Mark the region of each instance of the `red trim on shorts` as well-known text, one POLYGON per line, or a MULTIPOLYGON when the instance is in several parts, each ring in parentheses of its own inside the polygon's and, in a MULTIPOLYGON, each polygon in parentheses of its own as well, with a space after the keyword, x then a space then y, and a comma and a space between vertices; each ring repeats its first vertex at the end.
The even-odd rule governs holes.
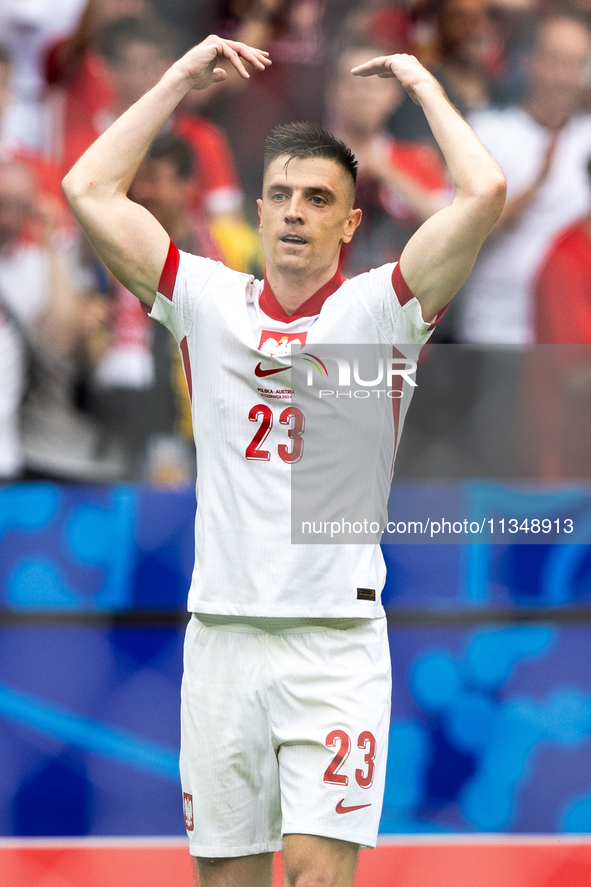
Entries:
POLYGON ((187 337, 185 336, 180 343, 180 348, 183 365, 190 399, 192 400, 192 377, 190 361, 188 348, 187 337))
POLYGON ((171 239, 167 256, 164 265, 158 286, 158 292, 172 302, 173 292, 179 267, 180 257, 179 251, 171 239))
POLYGON ((266 315, 274 320, 286 323, 291 322, 302 317, 314 316, 318 314, 327 298, 340 288, 346 278, 342 276, 338 268, 336 274, 292 314, 287 314, 278 301, 271 288, 265 275, 263 290, 259 302, 260 308, 266 315))

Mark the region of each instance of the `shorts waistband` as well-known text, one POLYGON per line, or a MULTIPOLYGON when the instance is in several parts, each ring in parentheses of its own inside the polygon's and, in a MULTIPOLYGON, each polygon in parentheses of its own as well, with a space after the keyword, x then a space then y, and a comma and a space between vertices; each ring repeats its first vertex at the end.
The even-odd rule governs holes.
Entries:
POLYGON ((193 617, 203 625, 221 630, 258 634, 281 634, 302 633, 314 631, 343 630, 354 628, 367 624, 373 620, 365 618, 325 618, 303 617, 276 617, 236 616, 216 614, 193 613, 193 617))

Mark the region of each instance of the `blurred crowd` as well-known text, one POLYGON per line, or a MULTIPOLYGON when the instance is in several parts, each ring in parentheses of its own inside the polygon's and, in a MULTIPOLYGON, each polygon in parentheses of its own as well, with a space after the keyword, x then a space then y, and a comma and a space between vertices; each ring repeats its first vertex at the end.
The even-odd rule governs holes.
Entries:
MULTIPOLYGON (((304 118, 322 123, 351 146, 359 161, 358 205, 363 211, 363 225, 342 256, 342 272, 348 276, 396 259, 420 223, 453 199, 450 181, 423 114, 393 79, 351 78, 350 68, 376 55, 410 51, 432 70, 504 170, 508 184, 507 204, 468 281, 436 330, 435 341, 476 347, 505 346, 519 358, 519 372, 547 436, 534 435, 530 452, 541 476, 565 476, 570 470, 557 463, 557 428, 568 424, 570 414, 591 413, 591 288, 591 0, 59 0, 0 0, 0 479, 39 478, 91 482, 126 479, 173 486, 191 482, 195 471, 189 406, 179 355, 168 331, 148 319, 137 300, 107 272, 73 218, 61 194, 60 179, 92 141, 160 78, 171 62, 212 31, 269 50, 274 66, 245 82, 232 73, 217 88, 189 94, 154 142, 131 187, 130 196, 153 213, 181 249, 205 255, 260 278, 264 267, 256 227, 256 201, 261 189, 263 141, 274 125, 304 118), (548 359, 532 348, 524 368, 523 349, 533 343, 571 345, 549 374, 548 359)), ((461 362, 450 374, 486 378, 486 367, 461 362)), ((591 474, 586 425, 577 435, 585 438, 576 472, 591 474)), ((429 405, 435 417, 445 411, 445 395, 429 405)), ((465 409, 483 399, 473 385, 465 409)))

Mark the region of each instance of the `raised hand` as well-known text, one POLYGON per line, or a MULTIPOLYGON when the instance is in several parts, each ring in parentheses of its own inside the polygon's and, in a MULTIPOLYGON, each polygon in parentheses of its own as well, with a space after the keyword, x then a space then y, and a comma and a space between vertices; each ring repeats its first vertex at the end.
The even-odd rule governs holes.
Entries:
POLYGON ((414 56, 400 53, 387 56, 377 57, 352 69, 351 73, 356 76, 372 76, 376 75, 383 78, 397 78, 416 105, 421 103, 417 91, 421 86, 428 85, 434 86, 441 91, 441 87, 437 81, 414 56))
POLYGON ((266 51, 256 49, 236 41, 222 39, 216 35, 212 35, 190 50, 180 59, 176 62, 173 68, 182 73, 184 77, 191 81, 193 89, 202 90, 214 83, 224 81, 228 76, 223 67, 219 67, 219 62, 223 59, 228 60, 242 78, 248 79, 250 76, 242 60, 250 63, 255 69, 263 71, 271 62, 266 51))

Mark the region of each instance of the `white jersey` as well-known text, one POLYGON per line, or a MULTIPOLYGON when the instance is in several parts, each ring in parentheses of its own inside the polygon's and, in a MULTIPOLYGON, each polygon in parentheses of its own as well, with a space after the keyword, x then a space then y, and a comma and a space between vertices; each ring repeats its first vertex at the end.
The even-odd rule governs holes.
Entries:
MULTIPOLYGON (((560 132, 548 175, 537 191, 534 198, 512 227, 491 237, 482 248, 471 273, 459 296, 461 341, 472 343, 523 345, 534 341, 533 318, 533 284, 550 244, 561 230, 587 213, 591 200, 591 189, 587 172, 587 163, 591 153, 591 114, 573 116, 560 132)), ((534 183, 543 168, 553 133, 535 121, 522 107, 510 107, 503 110, 484 111, 470 117, 471 126, 498 163, 506 177, 508 202, 534 183)))
MULTIPOLYGON (((188 603, 190 611, 235 616, 343 618, 376 618, 384 613, 379 597, 385 581, 385 566, 379 544, 291 544, 291 466, 298 443, 298 429, 292 435, 286 417, 291 397, 289 374, 278 369, 281 356, 299 348, 329 344, 421 346, 433 327, 423 321, 419 304, 405 285, 397 266, 387 265, 346 281, 337 275, 291 316, 284 312, 266 283, 229 269, 221 263, 177 251, 172 243, 151 314, 172 332, 180 346, 191 399, 198 468, 194 569, 188 603), (397 292, 391 282, 396 268, 397 292)), ((377 471, 386 501, 394 455, 409 397, 397 401, 379 447, 377 471)))

